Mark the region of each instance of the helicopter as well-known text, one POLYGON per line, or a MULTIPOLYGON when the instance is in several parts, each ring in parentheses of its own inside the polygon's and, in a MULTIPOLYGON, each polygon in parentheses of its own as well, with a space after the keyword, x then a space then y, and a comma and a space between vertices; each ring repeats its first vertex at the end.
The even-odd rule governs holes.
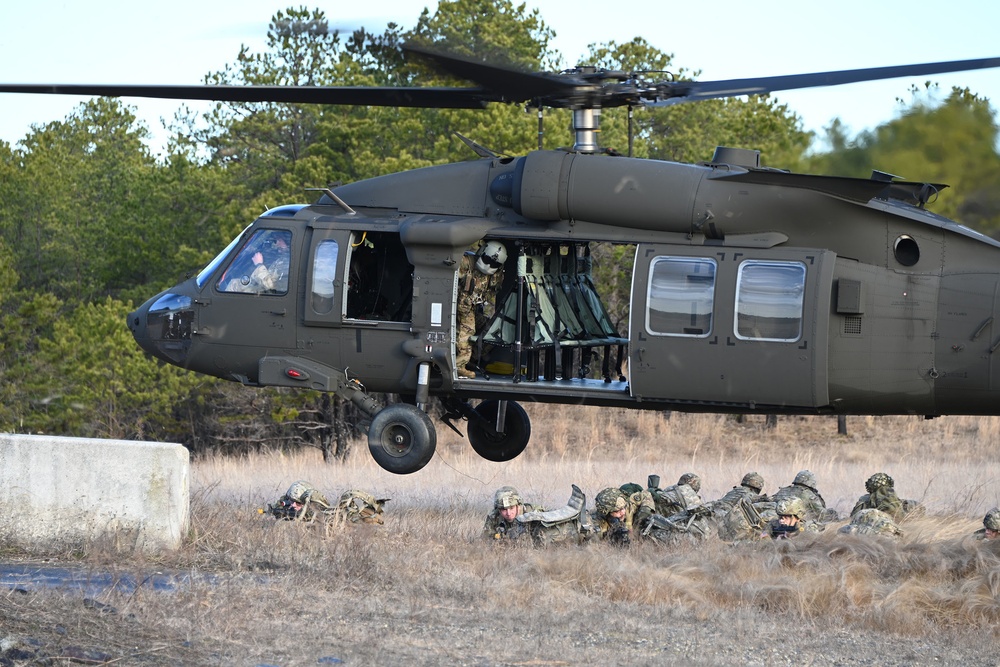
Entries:
POLYGON ((925 208, 945 184, 904 181, 876 170, 869 179, 799 174, 761 166, 759 151, 721 146, 708 162, 693 164, 604 155, 597 144, 601 108, 663 105, 879 79, 998 67, 996 58, 733 80, 646 82, 636 74, 581 67, 558 74, 521 71, 414 46, 403 51, 476 86, 443 88, 99 85, 0 85, 0 92, 151 97, 226 101, 472 108, 503 102, 572 110, 574 147, 503 157, 463 137, 480 159, 428 167, 320 189, 314 203, 278 206, 263 213, 197 274, 152 297, 128 315, 128 326, 140 347, 168 364, 247 385, 304 388, 334 393, 364 413, 370 452, 380 466, 396 474, 414 473, 433 459, 437 428, 428 411, 432 395, 443 405, 442 422, 466 421, 468 442, 481 457, 501 463, 522 454, 531 437, 531 421, 521 401, 713 413, 906 415, 1000 414, 1000 254, 1000 243, 925 208), (633 262, 626 331, 615 327, 593 277, 593 244, 627 245, 633 262), (461 329, 461 303, 474 281, 486 281, 488 296, 469 335, 461 329), (378 393, 398 393, 404 401, 382 406, 378 393), (461 346, 472 347, 468 365, 457 363, 461 346))

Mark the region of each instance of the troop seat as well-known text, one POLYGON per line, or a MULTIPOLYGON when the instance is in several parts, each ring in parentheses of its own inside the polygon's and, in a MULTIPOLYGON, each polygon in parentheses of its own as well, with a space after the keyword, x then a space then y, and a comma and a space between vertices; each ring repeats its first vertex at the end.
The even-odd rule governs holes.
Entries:
MULTIPOLYGON (((545 252, 519 255, 516 275, 504 280, 494 313, 481 331, 469 339, 477 349, 479 359, 486 360, 497 351, 507 351, 506 356, 519 349, 523 356, 522 368, 530 380, 537 380, 540 375, 548 379, 589 376, 591 360, 600 349, 602 358, 602 374, 605 380, 622 379, 621 367, 625 357, 628 339, 618 334, 595 288, 590 273, 592 266, 587 245, 583 257, 578 256, 578 244, 545 246, 545 252)), ((516 366, 512 357, 507 365, 513 370, 516 366)))

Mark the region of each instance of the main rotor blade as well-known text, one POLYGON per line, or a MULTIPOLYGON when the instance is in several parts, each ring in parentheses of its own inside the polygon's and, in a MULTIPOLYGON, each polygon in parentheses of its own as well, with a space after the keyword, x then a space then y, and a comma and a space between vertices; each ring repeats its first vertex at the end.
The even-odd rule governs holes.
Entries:
POLYGON ((825 72, 806 74, 713 81, 670 82, 657 85, 656 101, 648 102, 646 106, 662 106, 699 100, 757 94, 764 94, 776 91, 840 85, 852 83, 885 79, 946 73, 1000 67, 1000 57, 967 60, 825 72))
POLYGON ((542 73, 525 72, 514 68, 493 65, 476 60, 423 48, 410 44, 402 45, 403 51, 428 61, 438 70, 477 84, 499 95, 506 101, 525 101, 537 98, 554 97, 573 94, 583 86, 590 87, 583 81, 575 77, 542 73))
POLYGON ((505 100, 492 91, 480 88, 392 87, 313 87, 202 85, 115 85, 93 84, 0 84, 0 93, 23 93, 120 97, 136 97, 187 100, 202 100, 224 102, 260 102, 283 103, 444 108, 484 108, 488 102, 505 100))

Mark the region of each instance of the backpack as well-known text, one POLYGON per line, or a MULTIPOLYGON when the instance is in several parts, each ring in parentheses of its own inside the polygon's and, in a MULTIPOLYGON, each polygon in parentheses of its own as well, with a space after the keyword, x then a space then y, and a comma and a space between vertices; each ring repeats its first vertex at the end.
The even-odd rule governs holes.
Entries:
POLYGON ((758 539, 765 527, 765 521, 760 512, 747 498, 741 498, 734 506, 732 510, 723 517, 718 526, 718 535, 721 540, 728 542, 734 542, 740 540, 758 539))
POLYGON ((390 499, 386 498, 378 499, 366 492, 359 490, 349 490, 342 494, 336 508, 339 516, 352 523, 362 523, 383 525, 384 521, 383 515, 385 503, 390 499))
POLYGON ((560 509, 548 511, 533 511, 519 515, 516 520, 524 524, 535 546, 545 546, 564 543, 579 544, 592 532, 588 515, 585 511, 586 497, 577 485, 572 485, 573 492, 567 505, 560 509))

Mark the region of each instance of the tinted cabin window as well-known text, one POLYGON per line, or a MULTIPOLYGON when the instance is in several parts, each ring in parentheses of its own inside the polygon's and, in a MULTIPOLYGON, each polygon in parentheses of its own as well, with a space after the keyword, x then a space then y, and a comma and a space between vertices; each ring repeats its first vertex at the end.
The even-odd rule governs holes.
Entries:
POLYGON ((797 341, 801 336, 803 305, 806 271, 805 265, 799 262, 781 262, 747 261, 740 266, 737 282, 736 309, 736 327, 735 334, 739 339, 787 342, 797 341))
POLYGON ((652 262, 648 288, 646 320, 646 329, 654 335, 705 337, 712 332, 716 269, 714 260, 707 258, 656 257, 652 262))
POLYGON ((339 246, 335 240, 324 240, 316 246, 313 265, 311 304, 313 311, 318 314, 324 315, 332 312, 334 304, 334 285, 337 275, 337 263, 339 252, 339 246))
POLYGON ((217 289, 224 292, 279 295, 287 294, 290 263, 291 232, 284 230, 271 230, 261 229, 250 236, 241 248, 233 261, 217 283, 217 289))

